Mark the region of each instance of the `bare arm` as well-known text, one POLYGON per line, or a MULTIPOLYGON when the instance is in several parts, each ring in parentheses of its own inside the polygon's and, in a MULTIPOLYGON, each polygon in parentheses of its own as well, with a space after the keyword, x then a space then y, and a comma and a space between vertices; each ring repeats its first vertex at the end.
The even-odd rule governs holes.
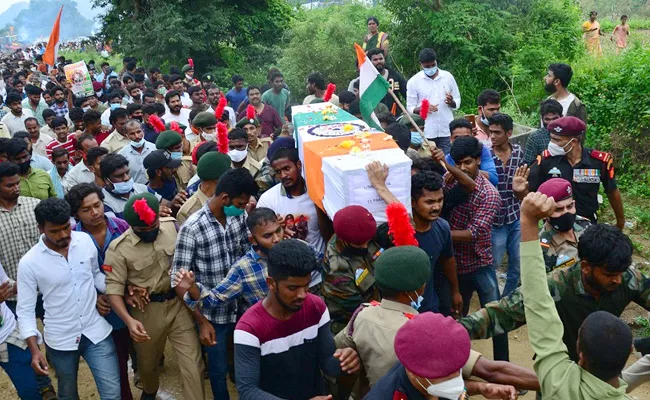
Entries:
POLYGON ((607 194, 608 199, 616 217, 616 224, 618 228, 622 230, 625 226, 625 222, 624 209, 620 193, 621 192, 617 189, 607 194))
POLYGON ((369 181, 380 197, 388 204, 400 202, 392 193, 391 193, 386 184, 389 171, 389 167, 386 165, 378 161, 374 161, 366 166, 366 170, 368 174, 369 181))
POLYGON ((501 361, 494 361, 481 356, 472 371, 472 375, 481 378, 488 382, 515 386, 520 389, 540 391, 540 386, 534 371, 509 362, 501 361))

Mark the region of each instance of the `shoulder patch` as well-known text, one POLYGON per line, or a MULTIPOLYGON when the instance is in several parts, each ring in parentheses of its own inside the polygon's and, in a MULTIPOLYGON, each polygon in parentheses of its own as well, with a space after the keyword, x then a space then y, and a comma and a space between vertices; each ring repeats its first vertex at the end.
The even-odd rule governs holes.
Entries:
POLYGON ((102 270, 106 273, 112 272, 112 266, 104 264, 101 268, 102 268, 102 270))
POLYGON ((605 163, 606 163, 612 158, 610 154, 606 152, 602 152, 597 150, 593 150, 590 152, 590 156, 595 159, 599 160, 605 163))

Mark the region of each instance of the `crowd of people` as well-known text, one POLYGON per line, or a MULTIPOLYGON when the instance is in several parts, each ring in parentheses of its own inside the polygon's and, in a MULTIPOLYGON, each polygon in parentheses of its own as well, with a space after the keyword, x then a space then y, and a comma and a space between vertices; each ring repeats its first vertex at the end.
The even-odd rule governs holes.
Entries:
MULTIPOLYGON (((461 399, 477 393, 491 399, 514 399, 524 391, 538 391, 544 399, 626 399, 626 393, 650 378, 649 358, 623 372, 633 344, 632 332, 619 316, 631 301, 650 310, 648 278, 632 267, 632 242, 622 231, 626 221, 611 154, 585 147, 587 109, 568 89, 573 73, 569 64, 550 64, 543 82, 550 96, 540 102, 540 125, 521 147, 512 141, 514 122, 501 108, 500 92, 487 88, 478 96, 476 114, 457 118, 462 97, 452 73, 439 68, 437 52, 427 47, 418 53, 422 70, 408 80, 387 65, 388 35, 378 30, 379 20, 370 17, 364 47, 370 60, 411 114, 404 116, 394 97, 387 95, 375 110, 382 127, 411 160, 411 216, 388 188, 388 167, 377 160, 367 164, 368 181, 395 216, 381 225, 364 206, 350 205, 329 216, 312 202, 303 173, 305 169, 294 140, 291 107, 295 99, 278 69, 269 70, 268 81, 258 86, 235 74, 231 88, 218 88, 211 73, 196 77, 193 62, 164 74, 158 67, 141 67, 135 58, 125 56, 122 68, 87 60, 95 94, 78 98, 61 72, 68 61, 61 57, 48 69, 37 52, 14 53, 1 59, 5 89, 0 102, 0 363, 22 399, 76 399, 80 356, 88 363, 101 399, 134 399, 129 378, 129 358, 141 399, 156 399, 167 341, 176 353, 185 400, 205 399, 205 379, 209 379, 214 399, 229 399, 228 375, 242 400, 281 399, 461 399), (529 341, 536 354, 535 371, 510 363, 507 333, 527 323, 529 341), (598 222, 601 184, 616 217, 616 226, 598 222), (472 350, 471 339, 493 338, 494 361, 472 350), (502 290, 496 274, 507 253, 507 279, 502 290), (476 292, 482 308, 470 314, 470 301, 476 292)), ((309 94, 301 104, 330 102, 361 119, 358 78, 347 89, 326 97, 327 79, 317 71, 304 79, 309 94)), ((644 354, 649 346, 643 339, 633 343, 644 354)))

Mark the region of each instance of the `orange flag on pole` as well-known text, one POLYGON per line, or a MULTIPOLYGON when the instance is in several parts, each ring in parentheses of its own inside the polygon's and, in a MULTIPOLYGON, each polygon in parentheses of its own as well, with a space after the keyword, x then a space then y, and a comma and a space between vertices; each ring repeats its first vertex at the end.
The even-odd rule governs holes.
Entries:
POLYGON ((55 66, 55 61, 58 55, 59 42, 60 28, 60 22, 63 6, 62 6, 58 14, 56 19, 51 33, 48 42, 46 49, 43 55, 43 61, 47 64, 51 66, 55 66))

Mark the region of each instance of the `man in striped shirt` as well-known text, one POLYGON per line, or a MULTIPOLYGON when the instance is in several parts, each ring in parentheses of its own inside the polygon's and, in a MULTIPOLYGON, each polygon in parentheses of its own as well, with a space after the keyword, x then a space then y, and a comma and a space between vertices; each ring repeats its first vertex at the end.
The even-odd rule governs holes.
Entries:
MULTIPOLYGON (((68 124, 66 119, 61 117, 56 117, 52 123, 53 129, 55 133, 56 137, 50 142, 46 146, 46 151, 47 157, 51 159, 52 151, 57 148, 62 147, 69 151, 67 152, 72 155, 75 150, 75 133, 68 133, 68 124)), ((71 162, 72 164, 72 157, 71 162)))

